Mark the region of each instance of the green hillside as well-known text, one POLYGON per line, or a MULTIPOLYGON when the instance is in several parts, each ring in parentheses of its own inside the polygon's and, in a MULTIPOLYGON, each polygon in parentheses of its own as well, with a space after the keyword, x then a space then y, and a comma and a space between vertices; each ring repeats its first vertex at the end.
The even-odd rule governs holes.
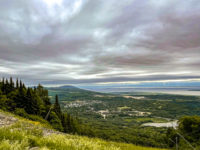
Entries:
POLYGON ((83 136, 79 136, 75 135, 65 134, 55 131, 52 129, 48 128, 48 126, 39 122, 32 121, 19 117, 13 115, 9 113, 6 113, 1 111, 0 114, 1 119, 0 134, 0 150, 24 150, 28 149, 35 150, 46 150, 50 149, 63 150, 160 150, 162 149, 137 146, 131 144, 127 144, 114 142, 110 142, 106 141, 96 138, 90 138, 83 136))

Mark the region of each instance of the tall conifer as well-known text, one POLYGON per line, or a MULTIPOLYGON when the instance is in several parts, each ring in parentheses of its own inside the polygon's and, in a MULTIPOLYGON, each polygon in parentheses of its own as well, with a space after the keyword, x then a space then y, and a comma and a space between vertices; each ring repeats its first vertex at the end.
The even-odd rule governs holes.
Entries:
POLYGON ((18 90, 19 86, 19 82, 17 77, 16 82, 16 87, 18 90))
POLYGON ((61 110, 60 105, 58 99, 58 94, 57 96, 56 94, 55 99, 54 109, 59 118, 61 118, 61 110))

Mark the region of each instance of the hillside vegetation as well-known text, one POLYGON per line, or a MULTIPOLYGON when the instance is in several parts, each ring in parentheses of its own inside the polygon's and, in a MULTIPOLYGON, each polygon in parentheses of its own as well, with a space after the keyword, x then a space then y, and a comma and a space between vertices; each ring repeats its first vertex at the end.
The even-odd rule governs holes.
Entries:
MULTIPOLYGON (((114 142, 110 142, 106 141, 96 138, 90 138, 83 136, 73 135, 60 133, 51 129, 49 129, 46 125, 39 123, 41 122, 32 121, 18 117, 15 116, 11 118, 16 121, 15 122, 11 122, 11 124, 0 127, 0 150, 24 150, 28 149, 37 150, 46 150, 50 149, 63 150, 160 150, 162 149, 137 146, 131 144, 127 144, 114 142)), ((2 112, 0 112, 1 117, 6 117, 5 121, 6 120, 11 117, 11 114, 2 112)))
POLYGON ((77 129, 75 126, 76 122, 70 115, 71 114, 63 113, 61 110, 57 94, 53 103, 51 103, 49 98, 48 91, 49 90, 44 89, 40 84, 36 87, 33 88, 27 87, 25 85, 22 81, 17 79, 15 83, 13 81, 11 77, 8 81, 8 79, 3 78, 0 82, 0 109, 7 111, 13 112, 16 114, 32 120, 36 120, 47 124, 50 124, 53 128, 63 132, 70 133, 75 133, 77 129))
MULTIPOLYGON (((81 93, 74 92, 72 88, 67 87, 73 95, 66 96, 74 101, 67 107, 67 110, 72 110, 76 108, 83 111, 81 116, 77 113, 76 117, 72 117, 68 112, 63 112, 59 103, 58 96, 55 94, 55 100, 50 101, 48 93, 48 90, 39 85, 33 88, 27 87, 20 81, 16 80, 15 84, 10 77, 10 80, 4 79, 0 82, 0 109, 7 112, 11 112, 24 118, 17 117, 13 117, 9 114, 0 114, 0 140, 0 149, 6 150, 7 149, 30 149, 35 150, 40 148, 43 149, 98 149, 137 149, 154 149, 148 147, 173 148, 176 146, 173 141, 177 140, 180 150, 189 150, 192 146, 199 150, 200 140, 199 141, 200 133, 200 116, 190 116, 179 119, 179 124, 176 130, 170 127, 168 130, 162 128, 158 130, 153 127, 146 127, 140 126, 140 122, 144 122, 147 120, 152 119, 149 121, 164 121, 163 118, 153 118, 150 113, 144 114, 148 116, 131 116, 135 113, 137 114, 139 109, 134 110, 128 105, 126 100, 121 101, 121 97, 115 97, 115 99, 108 99, 112 103, 103 106, 108 106, 107 110, 101 110, 101 104, 106 104, 107 100, 102 98, 105 94, 95 93, 93 96, 99 100, 92 99, 90 101, 83 100, 89 95, 90 91, 81 92, 81 93), (93 117, 92 111, 88 111, 87 115, 86 119, 83 112, 87 112, 85 108, 89 104, 91 105, 88 110, 103 112, 116 112, 117 115, 114 114, 102 120, 102 117, 93 117), (135 144, 123 144, 120 142, 130 143, 135 144), (75 99, 79 97, 84 99, 80 100, 75 99), (132 115, 127 117, 127 112, 132 115), (114 105, 118 110, 114 110, 114 105), (119 127, 119 122, 123 126, 119 127), (76 106, 75 108, 71 108, 71 106, 76 106), (110 123, 108 119, 113 120, 110 123), (96 107, 92 107, 94 103, 96 107), (79 109, 81 105, 83 109, 79 109), (101 140, 96 138, 103 138, 101 140), (114 142, 107 142, 109 141, 116 141, 114 142), (140 145, 142 146, 135 146, 133 145, 140 145)), ((107 94, 107 98, 113 98, 113 95, 107 94)), ((141 101, 141 99, 139 100, 129 99, 132 101, 141 101)), ((197 97, 196 102, 200 101, 197 97)), ((139 106, 144 108, 144 105, 139 106)))
POLYGON ((143 93, 99 93, 85 90, 73 87, 66 86, 64 87, 48 88, 49 94, 54 102, 54 96, 58 94, 62 110, 65 111, 73 116, 77 116, 82 122, 82 124, 89 126, 92 132, 85 132, 86 134, 112 141, 131 143, 137 145, 165 148, 172 147, 176 147, 175 143, 176 139, 180 150, 189 150, 193 148, 182 138, 177 134, 177 132, 184 136, 196 149, 200 149, 198 146, 200 145, 200 120, 200 97, 196 96, 173 95, 165 94, 143 93), (175 131, 173 128, 161 127, 153 127, 143 126, 147 123, 158 124, 162 123, 170 125, 177 120, 179 120, 179 125, 175 131))

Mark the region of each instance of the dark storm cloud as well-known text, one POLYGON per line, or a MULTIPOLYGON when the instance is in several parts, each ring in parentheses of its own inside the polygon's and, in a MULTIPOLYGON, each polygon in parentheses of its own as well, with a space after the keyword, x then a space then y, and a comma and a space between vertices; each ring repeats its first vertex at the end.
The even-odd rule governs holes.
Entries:
POLYGON ((199 69, 200 59, 200 0, 194 0, 183 1, 179 0, 128 0, 116 2, 115 0, 104 1, 100 0, 65 0, 61 1, 51 0, 31 0, 27 1, 21 0, 16 1, 12 0, 2 0, 0 3, 0 76, 11 76, 23 78, 30 83, 36 82, 51 83, 67 83, 71 84, 88 83, 117 82, 141 81, 176 80, 200 79, 200 73, 199 69))

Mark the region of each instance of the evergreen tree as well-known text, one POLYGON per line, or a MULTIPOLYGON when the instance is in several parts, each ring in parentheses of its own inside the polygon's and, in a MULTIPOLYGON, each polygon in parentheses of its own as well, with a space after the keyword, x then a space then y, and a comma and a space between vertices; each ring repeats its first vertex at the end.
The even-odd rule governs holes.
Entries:
POLYGON ((61 117, 61 110, 60 105, 58 99, 58 95, 56 95, 55 98, 54 110, 58 116, 60 119, 61 117))
POLYGON ((22 82, 20 80, 20 86, 18 90, 17 89, 17 94, 15 98, 14 99, 18 108, 25 108, 26 102, 26 98, 27 100, 26 96, 26 92, 27 94, 26 89, 25 90, 22 86, 22 82))
POLYGON ((20 84, 19 88, 22 89, 23 88, 23 84, 21 80, 20 79, 20 84))
POLYGON ((45 105, 51 105, 51 104, 48 94, 48 90, 45 89, 39 84, 36 89, 37 93, 42 100, 44 101, 45 105))
POLYGON ((10 91, 14 90, 14 83, 12 77, 10 77, 10 91))
POLYGON ((32 93, 30 88, 28 88, 27 93, 25 99, 26 97, 25 110, 26 112, 30 114, 33 114, 32 103, 33 99, 32 101, 32 93))
POLYGON ((2 82, 2 92, 5 93, 5 79, 3 77, 2 82))
POLYGON ((16 87, 18 90, 19 86, 19 82, 17 77, 16 82, 16 87))
POLYGON ((42 100, 38 95, 36 92, 33 91, 35 90, 31 89, 32 91, 32 105, 33 113, 37 115, 41 115, 45 110, 46 109, 44 108, 48 106, 45 106, 43 101, 42 100))
POLYGON ((54 128, 60 131, 63 131, 63 127, 60 119, 54 111, 53 110, 50 114, 49 119, 50 117, 50 122, 54 128))
POLYGON ((2 93, 3 94, 2 90, 3 84, 0 80, 0 90, 2 93))
POLYGON ((41 100, 33 90, 32 88, 28 88, 26 96, 25 111, 30 114, 33 114, 40 115, 42 110, 42 104, 41 100))
MULTIPOLYGON (((51 106, 52 106, 50 100, 48 96, 48 90, 45 89, 39 84, 37 88, 26 88, 24 83, 20 80, 16 79, 16 88, 12 78, 12 76, 9 81, 8 83, 8 79, 3 78, 0 82, 0 108, 6 110, 11 111, 28 118, 32 119, 30 116, 36 115, 41 117, 45 118, 46 114, 48 113, 51 106), (32 114, 33 115, 28 115, 28 114, 32 114)), ((76 131, 74 118, 68 114, 64 114, 62 113, 58 98, 58 94, 57 96, 56 94, 54 107, 50 113, 48 120, 53 127, 61 131, 73 133, 76 131)))
POLYGON ((23 82, 22 86, 25 90, 26 89, 25 84, 23 82))
POLYGON ((71 116, 70 114, 66 114, 64 115, 64 119, 63 123, 65 124, 63 124, 65 132, 70 133, 74 133, 78 130, 76 130, 76 126, 74 120, 71 116))
POLYGON ((9 84, 8 79, 6 79, 5 84, 5 94, 8 94, 9 93, 9 89, 10 85, 9 84))

